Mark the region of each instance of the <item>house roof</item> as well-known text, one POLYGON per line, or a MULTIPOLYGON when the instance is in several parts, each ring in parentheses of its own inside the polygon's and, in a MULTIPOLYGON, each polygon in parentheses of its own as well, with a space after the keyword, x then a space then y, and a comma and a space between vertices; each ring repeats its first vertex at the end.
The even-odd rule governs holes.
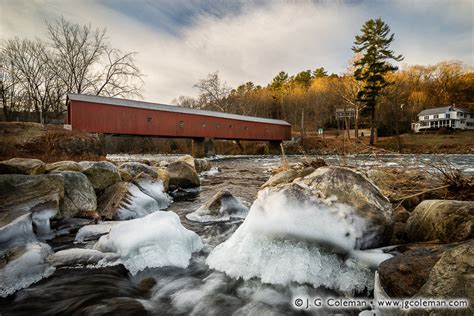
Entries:
POLYGON ((164 111, 169 112, 199 115, 245 121, 291 126, 291 124, 285 121, 281 120, 248 116, 227 113, 195 109, 163 104, 116 98, 91 95, 69 93, 68 98, 69 100, 95 103, 127 107, 164 111))
MULTIPOLYGON (((417 115, 419 116, 428 115, 439 114, 447 112, 451 106, 446 106, 444 107, 440 107, 436 108, 426 109, 422 111, 417 115)), ((456 111, 460 111, 466 113, 470 113, 471 111, 471 110, 463 108, 458 108, 454 107, 454 108, 456 111)))

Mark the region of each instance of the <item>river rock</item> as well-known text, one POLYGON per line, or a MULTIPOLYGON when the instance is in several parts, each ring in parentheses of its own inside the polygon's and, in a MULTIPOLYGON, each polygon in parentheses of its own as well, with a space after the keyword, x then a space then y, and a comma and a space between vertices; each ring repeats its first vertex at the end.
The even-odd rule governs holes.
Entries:
POLYGON ((374 248, 382 246, 388 243, 391 239, 393 222, 391 218, 392 214, 392 207, 390 202, 380 191, 375 185, 360 173, 345 167, 329 166, 331 167, 321 167, 317 169, 311 174, 295 182, 304 187, 308 187, 321 198, 328 199, 351 206, 355 211, 355 215, 363 219, 367 224, 364 229, 364 237, 358 240, 358 248, 363 249, 374 248))
POLYGON ((154 169, 157 173, 158 175, 158 179, 160 179, 162 181, 163 185, 165 191, 168 191, 169 187, 170 177, 168 170, 165 168, 159 168, 155 167, 154 169))
POLYGON ((12 294, 20 289, 25 288, 50 275, 54 272, 55 268, 50 266, 46 259, 52 252, 51 248, 49 245, 42 243, 30 243, 24 246, 15 247, 8 250, 8 252, 4 253, 0 261, 0 297, 5 297, 12 294))
MULTIPOLYGON (((426 282, 415 297, 423 297, 448 299, 461 298, 465 298, 473 302, 474 300, 474 292, 473 288, 474 280, 474 241, 472 240, 452 248, 443 253, 441 257, 430 271, 426 282)), ((473 315, 472 307, 469 309, 458 310, 456 315, 473 315)))
POLYGON ((184 162, 186 163, 196 170, 195 160, 192 156, 188 155, 184 155, 184 156, 179 157, 177 161, 184 162))
POLYGON ((405 252, 381 263, 378 270, 380 281, 383 288, 388 295, 393 298, 410 298, 418 292, 428 279, 431 270, 441 257, 446 251, 455 247, 455 245, 425 244, 421 244, 407 245, 403 246, 405 252))
POLYGON ((268 180, 263 184, 261 188, 272 187, 273 187, 279 184, 292 182, 292 181, 298 177, 298 173, 296 170, 290 169, 289 170, 283 171, 278 173, 274 175, 268 180))
POLYGON ((157 201, 151 197, 143 193, 135 184, 127 182, 118 182, 107 188, 100 197, 98 203, 98 207, 97 209, 102 218, 109 220, 123 220, 142 217, 148 214, 159 210, 160 209, 157 201))
POLYGON ((35 226, 37 235, 46 238, 51 234, 50 229, 49 220, 59 212, 59 206, 64 197, 64 177, 58 174, 53 174, 32 176, 28 175, 0 175, 0 213, 3 217, 14 218, 27 213, 32 213, 32 220, 35 226))
POLYGON ((40 160, 36 159, 18 158, 11 158, 13 159, 2 161, 0 163, 0 174, 16 174, 33 175, 44 174, 46 170, 46 164, 40 160))
POLYGON ((125 162, 127 163, 123 163, 120 165, 120 169, 124 170, 129 173, 132 177, 136 177, 138 174, 143 173, 147 174, 153 178, 157 178, 159 176, 158 175, 154 169, 150 166, 141 163, 135 162, 125 162))
POLYGON ((55 171, 72 171, 81 172, 82 170, 81 166, 77 162, 73 161, 58 161, 60 162, 51 163, 46 165, 46 171, 50 172, 55 171))
POLYGON ((83 169, 83 173, 87 176, 93 187, 97 190, 102 190, 122 180, 117 168, 114 164, 106 161, 100 161, 98 162, 80 162, 79 164, 83 169))
POLYGON ((93 187, 88 178, 83 173, 72 171, 64 171, 60 173, 64 178, 64 200, 60 207, 62 217, 73 217, 94 212, 97 208, 97 198, 93 187))
POLYGON ((197 173, 194 167, 188 162, 181 160, 179 160, 169 164, 167 170, 169 174, 169 185, 172 186, 184 188, 198 187, 200 185, 200 181, 197 173))
POLYGON ((74 248, 59 251, 51 255, 47 258, 48 263, 55 267, 72 266, 82 265, 97 264, 101 260, 105 259, 110 260, 117 258, 117 255, 112 253, 104 253, 100 251, 92 249, 74 248))
POLYGON ((406 223, 408 219, 410 216, 410 212, 409 212, 402 206, 397 206, 393 211, 392 218, 394 222, 406 223))
POLYGON ((200 173, 204 171, 209 171, 211 168, 211 163, 206 159, 196 158, 198 159, 194 159, 194 163, 195 167, 197 173, 200 173))
POLYGON ((221 221, 227 221, 233 218, 244 218, 248 212, 248 209, 227 190, 221 190, 209 199, 205 204, 200 207, 194 212, 187 214, 186 217, 190 220, 202 222, 221 221))
POLYGON ((119 169, 119 173, 122 180, 123 181, 127 182, 131 182, 133 180, 133 176, 127 171, 123 169, 119 169))
POLYGON ((438 200, 425 200, 415 208, 407 222, 407 238, 411 241, 421 241, 438 240, 443 243, 448 243, 470 239, 474 237, 474 201, 438 200))

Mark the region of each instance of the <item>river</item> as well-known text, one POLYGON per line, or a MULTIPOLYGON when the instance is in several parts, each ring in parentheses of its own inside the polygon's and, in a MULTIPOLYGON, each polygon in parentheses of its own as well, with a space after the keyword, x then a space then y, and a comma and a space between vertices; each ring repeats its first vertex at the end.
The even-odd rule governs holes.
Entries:
MULTIPOLYGON (((305 315, 325 315, 327 311, 316 309, 295 309, 293 303, 297 297, 310 297, 346 296, 342 293, 323 288, 315 288, 307 284, 274 285, 261 283, 257 278, 246 281, 231 278, 223 273, 209 269, 205 262, 206 258, 215 246, 228 239, 241 224, 242 220, 220 223, 197 223, 188 220, 185 215, 195 210, 219 190, 227 189, 245 205, 249 207, 255 199, 260 186, 271 176, 270 170, 281 162, 279 157, 243 156, 219 156, 211 159, 213 168, 200 176, 201 186, 194 196, 172 203, 167 210, 177 213, 185 227, 197 233, 204 242, 204 248, 193 255, 190 265, 186 269, 174 267, 147 269, 132 276, 122 267, 59 269, 51 277, 17 293, 14 303, 11 297, 1 301, 0 314, 11 315, 70 314, 96 315, 101 314, 142 315, 146 313, 152 315, 305 315)), ((388 155, 382 156, 323 156, 328 164, 355 166, 364 169, 380 166, 398 168, 419 168, 438 160, 441 156, 425 155, 388 155)), ((49 243, 55 251, 79 246, 73 243, 75 231, 90 221, 80 220, 73 222, 54 222, 55 228, 63 233, 49 243)), ((474 155, 442 155, 443 159, 470 176, 474 174, 474 155)), ((173 160, 175 156, 137 155, 111 155, 109 159, 117 161, 150 160, 173 160)), ((92 247, 96 240, 90 240, 79 247, 92 247)), ((345 310, 343 314, 356 315, 360 310, 345 310)), ((289 156, 289 162, 298 160, 302 156, 289 156)), ((370 297, 371 293, 355 293, 360 297, 370 297)))

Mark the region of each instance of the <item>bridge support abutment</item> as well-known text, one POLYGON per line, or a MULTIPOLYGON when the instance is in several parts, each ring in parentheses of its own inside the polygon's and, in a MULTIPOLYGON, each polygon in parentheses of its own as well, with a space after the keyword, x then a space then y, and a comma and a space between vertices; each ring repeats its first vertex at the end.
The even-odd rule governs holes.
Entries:
POLYGON ((213 139, 199 138, 193 138, 192 141, 192 156, 195 158, 204 158, 214 154, 214 144, 213 139))
POLYGON ((280 155, 281 153, 281 148, 280 146, 282 142, 280 141, 269 141, 266 150, 268 155, 280 155))

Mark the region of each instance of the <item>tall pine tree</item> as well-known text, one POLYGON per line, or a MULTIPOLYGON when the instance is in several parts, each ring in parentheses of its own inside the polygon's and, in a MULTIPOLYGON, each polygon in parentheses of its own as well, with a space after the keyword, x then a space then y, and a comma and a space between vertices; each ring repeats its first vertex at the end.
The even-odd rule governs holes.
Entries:
POLYGON ((391 65, 388 61, 391 59, 397 61, 404 60, 402 55, 395 55, 393 51, 389 49, 391 43, 394 39, 394 33, 390 34, 390 27, 380 18, 374 20, 372 19, 366 22, 361 29, 362 34, 356 36, 352 50, 356 53, 362 53, 362 57, 354 62, 355 69, 354 74, 355 79, 363 82, 363 86, 361 90, 358 94, 358 100, 366 104, 371 113, 371 127, 370 144, 374 145, 375 117, 375 113, 377 102, 377 98, 383 89, 389 84, 384 77, 388 72, 396 71, 398 67, 391 65))

